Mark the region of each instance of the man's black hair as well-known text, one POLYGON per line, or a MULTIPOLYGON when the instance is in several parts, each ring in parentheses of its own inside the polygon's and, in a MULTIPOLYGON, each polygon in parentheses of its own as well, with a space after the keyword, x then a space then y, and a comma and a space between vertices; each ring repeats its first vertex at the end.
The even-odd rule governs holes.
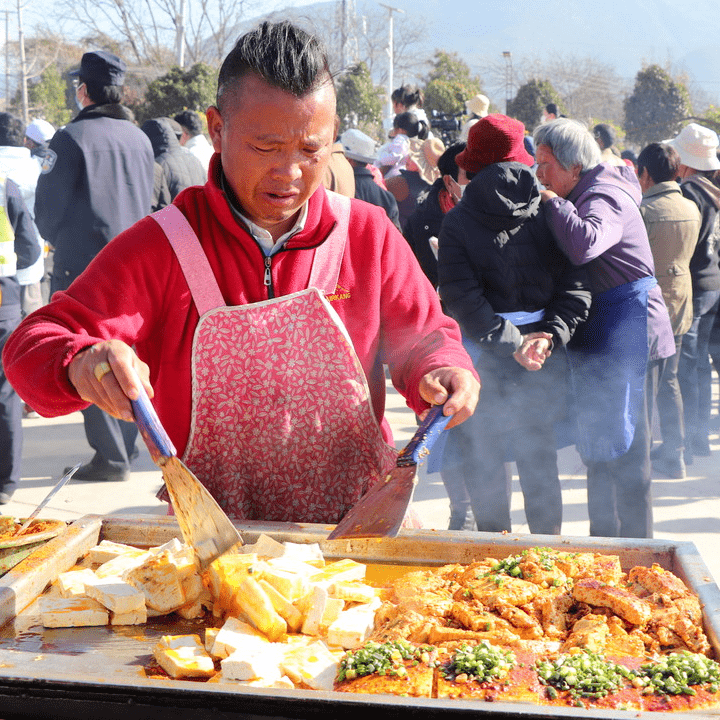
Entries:
POLYGON ((122 86, 114 85, 104 86, 94 82, 85 80, 82 76, 78 76, 78 85, 85 84, 88 95, 93 104, 97 105, 114 104, 118 104, 122 102, 123 96, 123 91, 122 86))
POLYGON ((6 112, 0 112, 0 146, 22 147, 24 138, 25 128, 24 124, 18 117, 6 112))
POLYGON ((442 176, 449 175, 456 181, 458 180, 458 167, 455 160, 456 156, 466 147, 466 142, 458 142, 449 146, 443 153, 438 160, 437 166, 442 176))
POLYGON ((644 169, 646 169, 654 183, 676 180, 680 163, 680 158, 678 152, 670 145, 656 142, 648 145, 641 151, 637 159, 638 175, 642 175, 644 169))
POLYGON ((192 136, 200 135, 203 131, 202 120, 197 112, 188 109, 176 114, 173 119, 178 123, 192 136))
POLYGON ((554 103, 550 103, 545 106, 545 111, 549 114, 554 114, 557 118, 559 115, 558 108, 556 104, 554 103))
POLYGON ((301 97, 326 82, 331 82, 331 75, 325 50, 319 39, 289 22, 271 23, 266 21, 240 38, 223 62, 218 75, 217 106, 221 109, 221 99, 230 85, 248 73, 255 73, 268 83, 297 97, 301 97))

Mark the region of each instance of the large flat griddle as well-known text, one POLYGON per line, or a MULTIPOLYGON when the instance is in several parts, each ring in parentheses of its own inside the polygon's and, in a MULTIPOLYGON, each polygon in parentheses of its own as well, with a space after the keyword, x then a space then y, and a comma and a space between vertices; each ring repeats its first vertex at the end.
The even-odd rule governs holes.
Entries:
MULTIPOLYGON (((143 626, 58 629, 44 629, 38 625, 36 598, 46 585, 102 539, 142 546, 158 545, 181 534, 174 519, 155 516, 113 517, 85 516, 0 580, 0 669, 0 716, 4 720, 35 717, 124 719, 220 720, 246 718, 393 718, 444 718, 449 717, 500 718, 690 718, 707 717, 707 711, 689 714, 645 713, 469 701, 423 699, 294 690, 285 691, 235 687, 231 685, 147 678, 144 671, 156 641, 162 634, 196 632, 205 626, 200 622, 158 618, 143 626)), ((720 656, 720 591, 692 543, 653 541, 405 530, 395 539, 361 539, 326 541, 330 526, 277 523, 247 523, 237 525, 246 543, 252 543, 262 531, 281 541, 319 543, 327 557, 347 557, 374 564, 421 566, 467 561, 486 556, 501 558, 538 545, 570 551, 592 551, 619 555, 624 568, 657 563, 681 577, 700 597, 704 606, 706 633, 720 656)))

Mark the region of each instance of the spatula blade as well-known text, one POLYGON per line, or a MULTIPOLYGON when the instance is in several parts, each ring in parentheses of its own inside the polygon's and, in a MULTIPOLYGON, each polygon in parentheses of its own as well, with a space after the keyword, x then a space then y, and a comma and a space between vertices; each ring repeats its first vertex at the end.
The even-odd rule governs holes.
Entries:
POLYGON ((238 531, 210 493, 177 456, 168 457, 162 466, 163 476, 185 543, 193 547, 200 565, 203 568, 236 545, 242 545, 242 540, 238 531))
POLYGON ((413 494, 416 482, 417 465, 413 464, 394 468, 384 481, 378 483, 355 504, 328 536, 328 540, 346 538, 396 537, 401 526, 413 494))

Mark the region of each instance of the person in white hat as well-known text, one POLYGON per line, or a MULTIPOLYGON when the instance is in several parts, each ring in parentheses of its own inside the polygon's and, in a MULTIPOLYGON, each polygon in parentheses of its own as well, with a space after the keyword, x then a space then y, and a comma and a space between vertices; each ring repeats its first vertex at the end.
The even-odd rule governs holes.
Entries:
POLYGON ((42 166, 42 163, 47 153, 49 143, 55 133, 55 129, 53 125, 44 119, 36 118, 26 127, 24 141, 24 146, 29 149, 32 156, 37 159, 38 163, 42 166))
POLYGON ((488 115, 489 103, 489 99, 484 94, 478 94, 466 101, 466 111, 469 116, 463 126, 458 140, 462 142, 467 142, 469 130, 478 120, 488 115))
POLYGON ((679 173, 682 193, 699 207, 701 223, 698 241, 690 263, 693 300, 693 318, 690 328, 683 337, 678 369, 678 375, 683 399, 685 430, 685 465, 691 464, 693 456, 709 456, 711 452, 708 439, 711 408, 711 369, 709 357, 710 336, 720 301, 720 190, 712 181, 720 166, 717 154, 719 142, 717 133, 696 123, 690 123, 674 138, 668 142, 680 155, 679 173))
POLYGON ((390 192, 377 184, 368 165, 375 162, 377 155, 377 143, 370 137, 358 129, 352 128, 343 132, 340 139, 346 156, 353 169, 355 181, 355 198, 384 208, 389 218, 396 227, 400 230, 399 212, 396 200, 390 192))

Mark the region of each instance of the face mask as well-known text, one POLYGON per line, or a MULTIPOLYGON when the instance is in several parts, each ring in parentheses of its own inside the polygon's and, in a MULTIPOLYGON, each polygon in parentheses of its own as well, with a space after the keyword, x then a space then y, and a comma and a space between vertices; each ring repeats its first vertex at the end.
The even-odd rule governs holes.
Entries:
MULTIPOLYGON (((82 111, 84 107, 82 103, 79 99, 77 94, 77 90, 76 88, 75 97, 75 102, 78 108, 78 110, 82 111)), ((79 85, 78 88, 79 90, 79 85)))
POLYGON ((465 191, 466 185, 461 185, 451 178, 451 186, 452 188, 451 195, 453 199, 456 203, 460 201, 465 191))

